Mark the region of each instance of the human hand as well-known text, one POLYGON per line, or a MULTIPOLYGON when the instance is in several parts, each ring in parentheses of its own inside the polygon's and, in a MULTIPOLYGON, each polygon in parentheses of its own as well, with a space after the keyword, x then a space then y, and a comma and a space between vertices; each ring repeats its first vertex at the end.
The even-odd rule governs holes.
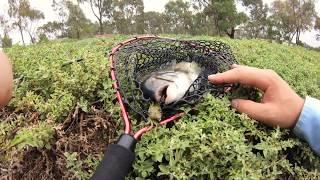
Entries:
POLYGON ((8 58, 5 54, 0 51, 0 108, 6 105, 10 100, 12 96, 13 82, 13 77, 11 64, 9 62, 8 58))
POLYGON ((271 70, 267 70, 232 64, 232 69, 223 73, 208 76, 209 81, 215 84, 228 83, 238 83, 255 87, 259 89, 264 93, 261 103, 254 102, 250 100, 236 99, 232 100, 232 106, 240 112, 245 113, 250 117, 259 121, 269 126, 279 126, 285 128, 293 128, 298 120, 300 113, 304 104, 304 100, 277 74, 271 70))

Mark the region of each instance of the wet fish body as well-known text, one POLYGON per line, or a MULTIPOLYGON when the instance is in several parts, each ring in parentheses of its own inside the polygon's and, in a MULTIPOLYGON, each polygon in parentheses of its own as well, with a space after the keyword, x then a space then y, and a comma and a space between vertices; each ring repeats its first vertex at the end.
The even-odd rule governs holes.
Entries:
POLYGON ((146 98, 150 98, 156 102, 160 103, 169 104, 177 101, 183 98, 183 97, 188 90, 192 84, 198 77, 202 69, 194 62, 182 62, 175 65, 171 70, 155 72, 153 73, 144 80, 141 85, 141 89, 143 93, 146 98))

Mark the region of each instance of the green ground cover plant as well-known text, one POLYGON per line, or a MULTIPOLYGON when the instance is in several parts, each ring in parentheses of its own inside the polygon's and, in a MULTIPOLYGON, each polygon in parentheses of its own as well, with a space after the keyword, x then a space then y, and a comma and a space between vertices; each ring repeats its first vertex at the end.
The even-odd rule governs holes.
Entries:
MULTIPOLYGON (((9 106, 0 111, 0 178, 27 179, 37 177, 44 179, 88 179, 94 171, 107 145, 114 142, 122 130, 119 107, 116 101, 109 76, 109 65, 105 55, 114 45, 130 37, 115 35, 105 39, 60 40, 29 46, 15 46, 4 51, 10 56, 14 68, 15 84, 14 97, 9 106)), ((159 127, 144 136, 136 149, 136 161, 128 179, 279 179, 292 178, 315 179, 320 178, 320 158, 315 155, 305 142, 299 140, 288 130, 266 127, 247 117, 234 111, 230 107, 229 97, 218 98, 208 95, 195 107, 198 113, 187 115, 168 127, 159 127)), ((230 45, 237 59, 241 64, 264 68, 272 69, 278 73, 303 97, 307 95, 320 98, 320 53, 300 47, 273 43, 263 40, 233 40, 225 38, 218 39, 230 45)), ((192 39, 213 40, 218 38, 202 36, 164 35, 180 39, 192 39)))

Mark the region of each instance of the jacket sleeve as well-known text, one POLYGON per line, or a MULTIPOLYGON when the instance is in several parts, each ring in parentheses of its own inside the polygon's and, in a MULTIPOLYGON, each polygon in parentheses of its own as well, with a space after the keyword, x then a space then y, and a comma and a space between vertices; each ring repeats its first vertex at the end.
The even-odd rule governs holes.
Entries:
POLYGON ((310 97, 306 97, 304 105, 302 111, 298 120, 293 130, 294 134, 296 135, 307 142, 317 155, 320 156, 320 101, 314 98, 310 97))

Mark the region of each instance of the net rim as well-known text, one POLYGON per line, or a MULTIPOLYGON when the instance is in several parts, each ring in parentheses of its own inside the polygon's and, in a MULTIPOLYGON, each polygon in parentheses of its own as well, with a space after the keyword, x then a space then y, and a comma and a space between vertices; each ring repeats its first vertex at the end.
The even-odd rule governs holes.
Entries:
MULTIPOLYGON (((110 70, 110 76, 113 81, 113 88, 115 89, 118 102, 120 106, 122 116, 125 126, 124 131, 126 134, 130 134, 131 132, 131 126, 132 126, 127 112, 127 108, 125 106, 125 102, 124 104, 123 99, 120 90, 117 78, 116 79, 116 74, 114 57, 115 53, 122 47, 128 44, 141 40, 145 40, 157 38, 159 38, 161 37, 159 37, 155 35, 145 35, 141 36, 137 36, 126 40, 119 43, 115 46, 112 49, 110 54, 109 52, 110 70)), ((171 38, 160 38, 162 39, 168 39, 175 40, 171 38)))
MULTIPOLYGON (((131 108, 126 106, 127 104, 125 99, 121 92, 121 89, 120 84, 117 78, 116 62, 117 63, 118 62, 116 57, 118 50, 119 52, 124 46, 129 45, 135 43, 139 41, 148 40, 156 40, 158 39, 163 40, 178 41, 189 44, 189 45, 194 47, 196 48, 193 43, 195 41, 203 41, 204 43, 208 41, 209 40, 187 40, 170 38, 164 37, 160 37, 156 35, 144 35, 140 36, 137 36, 123 41, 114 46, 109 54, 110 68, 110 76, 113 81, 113 88, 114 88, 116 92, 115 92, 119 105, 120 105, 122 117, 125 125, 125 133, 128 134, 132 133, 131 130, 131 123, 129 115, 127 110, 131 108)), ((232 52, 231 47, 227 44, 218 40, 213 40, 225 45, 225 46, 231 53, 231 55, 237 64, 237 62, 232 52)), ((161 122, 167 122, 172 121, 176 118, 172 118, 173 116, 162 120, 161 122)), ((207 50, 210 51, 210 48, 207 50)))

